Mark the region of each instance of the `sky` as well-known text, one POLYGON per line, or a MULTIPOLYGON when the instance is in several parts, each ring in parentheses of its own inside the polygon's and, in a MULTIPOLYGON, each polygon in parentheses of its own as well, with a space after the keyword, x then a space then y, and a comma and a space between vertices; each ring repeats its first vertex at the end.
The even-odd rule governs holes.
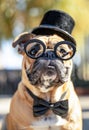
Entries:
POLYGON ((0 56, 0 69, 21 69, 22 57, 23 56, 15 52, 17 51, 15 47, 14 49, 12 46, 12 40, 8 40, 7 42, 7 40, 3 40, 2 43, 3 43, 1 47, 0 56))

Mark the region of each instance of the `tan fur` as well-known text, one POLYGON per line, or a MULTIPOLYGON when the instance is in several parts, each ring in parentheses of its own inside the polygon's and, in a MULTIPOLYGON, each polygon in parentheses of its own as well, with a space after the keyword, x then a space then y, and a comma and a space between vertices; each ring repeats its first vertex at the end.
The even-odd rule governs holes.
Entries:
MULTIPOLYGON (((32 85, 30 83, 28 79, 26 73, 26 69, 29 68, 30 70, 34 62, 35 61, 29 58, 24 54, 22 66, 22 79, 18 86, 18 88, 12 99, 10 108, 10 112, 7 116, 7 130, 82 130, 82 118, 81 109, 80 105, 79 100, 74 90, 73 84, 72 83, 69 78, 68 82, 67 82, 60 86, 52 87, 47 93, 43 93, 38 89, 32 85), (38 117, 34 117, 33 114, 33 100, 31 96, 28 93, 26 89, 26 87, 30 89, 35 95, 49 101, 50 99, 54 104, 54 102, 59 101, 64 92, 67 91, 67 92, 64 98, 62 99, 68 99, 69 103, 69 106, 68 115, 65 119, 60 117, 60 116, 55 115, 50 109, 45 115, 38 117), (50 123, 50 127, 46 125, 46 121, 48 123, 45 119, 49 119, 48 120, 53 123, 50 123), (56 123, 55 121, 56 119, 56 123), (63 122, 63 126, 62 124, 63 122)), ((45 37, 47 36, 35 36, 35 38, 37 38, 45 42, 45 43, 48 47, 48 43, 50 45, 56 44, 59 40, 60 41, 64 40, 56 35, 52 35, 54 36, 45 37)), ((72 62, 70 59, 69 61, 65 61, 64 65, 68 66, 70 65, 72 71, 72 62)), ((70 71, 70 75, 71 75, 71 71, 70 71)), ((14 43, 15 45, 17 44, 15 43, 14 43)))

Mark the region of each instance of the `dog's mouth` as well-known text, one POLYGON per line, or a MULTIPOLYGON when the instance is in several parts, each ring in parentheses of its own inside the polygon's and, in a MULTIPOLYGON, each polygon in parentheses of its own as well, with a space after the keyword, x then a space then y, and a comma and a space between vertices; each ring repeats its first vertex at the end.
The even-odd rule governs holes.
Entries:
POLYGON ((47 60, 40 59, 36 60, 32 68, 33 69, 29 71, 28 69, 27 71, 27 75, 30 82, 30 83, 38 88, 43 92, 46 92, 47 91, 54 86, 59 85, 57 84, 61 84, 67 81, 68 79, 68 69, 65 67, 64 67, 63 63, 59 60, 47 60))

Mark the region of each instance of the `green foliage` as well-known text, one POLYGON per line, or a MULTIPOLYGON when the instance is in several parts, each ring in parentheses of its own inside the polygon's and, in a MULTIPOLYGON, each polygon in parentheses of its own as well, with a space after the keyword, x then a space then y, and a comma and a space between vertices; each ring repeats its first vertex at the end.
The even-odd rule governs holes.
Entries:
POLYGON ((16 33, 20 33, 24 31, 27 31, 36 26, 38 26, 39 23, 41 19, 44 12, 45 11, 52 7, 55 3, 55 1, 53 0, 44 0, 46 1, 40 0, 1 0, 0 3, 0 38, 4 37, 9 38, 13 37, 14 36, 18 34, 16 33))

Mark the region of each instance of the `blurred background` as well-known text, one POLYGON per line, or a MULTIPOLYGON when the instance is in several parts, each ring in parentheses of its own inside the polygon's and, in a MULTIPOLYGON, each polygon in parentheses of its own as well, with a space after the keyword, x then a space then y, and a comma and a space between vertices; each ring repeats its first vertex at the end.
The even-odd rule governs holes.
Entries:
MULTIPOLYGON (((79 96, 87 96, 87 99, 89 99, 89 0, 0 0, 0 95, 13 95, 17 88, 17 85, 21 78, 21 72, 22 56, 18 54, 16 49, 12 48, 12 42, 16 36, 23 32, 29 32, 35 27, 39 25, 44 13, 50 9, 59 9, 65 11, 71 15, 74 19, 76 24, 72 34, 75 39, 76 39, 77 45, 77 50, 76 54, 73 59, 74 64, 72 78, 75 88, 76 91, 79 96)), ((85 97, 84 98, 83 103, 87 104, 87 101, 85 97)), ((89 106, 88 109, 89 111, 89 106)), ((84 129, 87 130, 89 129, 84 129)))

